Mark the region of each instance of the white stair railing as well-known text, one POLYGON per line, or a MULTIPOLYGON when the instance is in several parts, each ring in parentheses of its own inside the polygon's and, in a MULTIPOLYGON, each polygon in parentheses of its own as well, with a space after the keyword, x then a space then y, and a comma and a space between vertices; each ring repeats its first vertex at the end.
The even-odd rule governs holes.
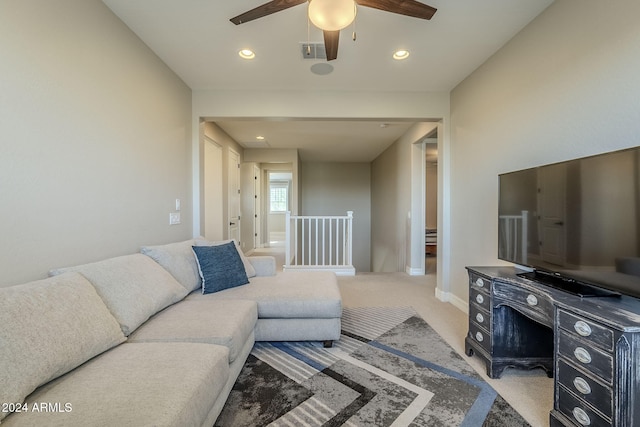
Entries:
POLYGON ((286 212, 286 249, 284 270, 304 270, 308 271, 325 270, 332 271, 340 275, 355 275, 352 259, 353 237, 353 211, 348 211, 346 216, 293 216, 290 212, 286 212))

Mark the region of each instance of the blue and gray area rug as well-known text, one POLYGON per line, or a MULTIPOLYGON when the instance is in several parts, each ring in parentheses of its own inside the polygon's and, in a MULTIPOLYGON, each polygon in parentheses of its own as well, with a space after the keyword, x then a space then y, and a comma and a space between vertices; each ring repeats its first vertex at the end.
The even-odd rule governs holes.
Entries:
POLYGON ((344 308, 342 337, 332 348, 324 349, 321 343, 297 342, 256 343, 216 424, 221 427, 242 426, 350 426, 528 426, 527 422, 500 396, 419 316, 410 308, 344 308))

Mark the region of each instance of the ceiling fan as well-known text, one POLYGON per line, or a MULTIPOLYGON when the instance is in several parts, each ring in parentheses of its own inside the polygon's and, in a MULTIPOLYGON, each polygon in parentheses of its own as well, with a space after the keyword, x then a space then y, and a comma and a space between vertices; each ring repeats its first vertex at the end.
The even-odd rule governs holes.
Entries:
POLYGON ((340 30, 351 24, 355 18, 356 12, 356 5, 374 8, 384 11, 428 20, 432 18, 437 9, 414 0, 273 0, 230 19, 231 22, 237 25, 251 21, 289 8, 304 3, 309 3, 308 15, 311 22, 317 27, 323 30, 325 46, 328 61, 336 59, 338 50, 340 30))

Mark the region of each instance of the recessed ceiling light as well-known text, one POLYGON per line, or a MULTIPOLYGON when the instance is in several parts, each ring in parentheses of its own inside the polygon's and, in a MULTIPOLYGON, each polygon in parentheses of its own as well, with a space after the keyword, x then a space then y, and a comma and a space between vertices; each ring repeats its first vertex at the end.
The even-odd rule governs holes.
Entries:
POLYGON ((393 57, 396 60, 403 60, 409 57, 409 53, 410 54, 408 50, 396 50, 398 51, 394 52, 393 57))
POLYGON ((246 59, 253 59, 255 58, 255 54, 252 50, 248 49, 243 49, 238 52, 238 53, 241 58, 246 59))
POLYGON ((261 141, 265 139, 265 137, 260 135, 255 137, 257 138, 256 139, 261 141))

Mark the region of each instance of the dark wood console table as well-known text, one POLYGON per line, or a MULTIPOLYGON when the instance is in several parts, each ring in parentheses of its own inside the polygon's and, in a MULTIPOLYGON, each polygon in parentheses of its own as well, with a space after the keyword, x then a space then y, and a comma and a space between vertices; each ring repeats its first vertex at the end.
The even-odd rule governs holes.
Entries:
POLYGON ((469 331, 465 341, 465 351, 468 356, 476 355, 485 360, 488 377, 499 378, 507 367, 528 369, 541 368, 554 380, 554 406, 550 414, 550 426, 640 426, 640 300, 628 296, 583 298, 518 276, 519 270, 509 267, 467 267, 469 275, 469 331))

